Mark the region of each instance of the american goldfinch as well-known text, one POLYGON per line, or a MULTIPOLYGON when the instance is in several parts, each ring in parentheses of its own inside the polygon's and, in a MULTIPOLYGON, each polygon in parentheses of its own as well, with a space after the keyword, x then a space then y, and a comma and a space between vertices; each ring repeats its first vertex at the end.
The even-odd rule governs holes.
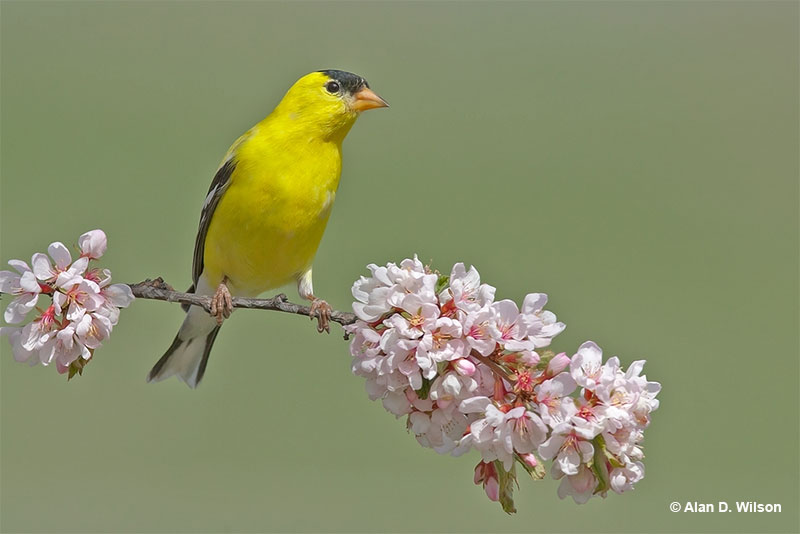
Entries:
POLYGON ((189 307, 184 321, 172 344, 148 374, 148 381, 160 381, 174 374, 193 389, 202 379, 213 343, 224 320, 232 311, 232 296, 255 296, 295 280, 301 297, 311 302, 312 314, 319 318, 319 331, 326 329, 331 306, 314 295, 312 284, 312 262, 329 218, 340 178, 342 142, 362 111, 389 106, 386 102, 369 88, 367 81, 360 76, 339 70, 321 70, 302 77, 290 88, 273 112, 234 142, 216 172, 203 205, 194 250, 191 292, 212 296, 211 316, 198 306, 189 307))

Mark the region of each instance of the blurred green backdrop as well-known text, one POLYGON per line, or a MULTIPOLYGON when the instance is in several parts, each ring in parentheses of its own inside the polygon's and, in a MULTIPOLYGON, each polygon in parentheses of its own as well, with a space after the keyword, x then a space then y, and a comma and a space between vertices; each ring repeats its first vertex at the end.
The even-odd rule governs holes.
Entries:
POLYGON ((522 480, 516 516, 508 517, 471 482, 475 458, 448 458, 419 447, 401 423, 367 400, 362 380, 350 375, 348 349, 338 334, 318 337, 309 321, 282 314, 239 311, 220 334, 203 386, 193 392, 175 380, 147 386, 143 377, 170 342, 183 317, 178 305, 135 302, 85 373, 70 384, 52 368, 17 365, 3 339, 0 527, 4 531, 611 531, 797 531, 798 497, 798 6, 797 2, 537 3, 66 3, 2 2, 2 260, 26 258, 56 239, 73 244, 81 232, 101 226, 111 238, 105 263, 122 282, 160 275, 177 287, 187 286, 199 209, 216 165, 235 137, 268 113, 293 81, 310 70, 335 67, 362 74, 393 107, 363 116, 345 143, 344 171, 337 204, 315 263, 315 288, 339 310, 350 306, 349 287, 370 262, 397 261, 414 253, 445 270, 457 260, 475 264, 500 297, 520 300, 530 290, 550 293, 550 308, 569 326, 554 346, 571 352, 589 338, 626 363, 646 357, 648 378, 663 382, 662 404, 645 439, 647 476, 633 493, 579 505, 556 498, 557 482, 522 480), (708 502, 744 500, 783 504, 781 514, 671 514, 670 501, 708 502))

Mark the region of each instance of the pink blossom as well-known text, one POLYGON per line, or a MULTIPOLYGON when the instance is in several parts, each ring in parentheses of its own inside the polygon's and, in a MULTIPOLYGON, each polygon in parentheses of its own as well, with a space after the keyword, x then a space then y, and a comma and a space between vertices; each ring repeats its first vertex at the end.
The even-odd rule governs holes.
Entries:
POLYGON ((68 279, 64 285, 57 285, 59 291, 53 295, 54 301, 60 308, 67 310, 66 318, 71 321, 80 321, 83 316, 86 312, 95 312, 107 302, 101 292, 101 288, 94 282, 84 279, 80 275, 68 279))
POLYGON ((534 344, 535 348, 539 348, 547 346, 551 343, 552 338, 562 332, 565 328, 565 323, 557 322, 555 314, 549 311, 543 310, 544 306, 547 302, 547 295, 542 293, 533 293, 527 295, 524 300, 519 321, 520 325, 525 329, 525 334, 534 344))
POLYGON ((602 370, 602 351, 593 341, 587 341, 581 345, 577 353, 572 357, 570 365, 570 371, 572 376, 578 385, 593 391, 600 381, 602 370))
POLYGON ((93 353, 110 334, 113 327, 118 321, 121 308, 129 305, 134 299, 129 286, 122 284, 110 284, 112 274, 106 269, 88 269, 90 262, 103 255, 107 242, 105 234, 99 229, 83 234, 79 240, 81 256, 74 261, 68 249, 61 242, 53 242, 48 248, 48 255, 37 253, 32 256, 32 269, 18 259, 9 262, 21 275, 3 271, 0 275, 0 291, 18 295, 6 310, 6 322, 21 322, 40 297, 45 296, 51 299, 48 307, 29 323, 17 328, 3 327, 0 334, 7 335, 16 360, 47 365, 56 360, 59 372, 67 372, 78 358, 88 361, 93 353))
POLYGON ((569 495, 578 503, 586 502, 599 487, 595 472, 616 492, 629 490, 643 475, 641 442, 652 411, 657 408, 660 385, 641 376, 643 362, 635 362, 624 372, 617 357, 603 363, 601 349, 592 342, 585 342, 571 359, 563 352, 550 357, 545 366, 535 349, 546 346, 565 328, 545 306, 548 297, 542 293, 527 294, 520 309, 513 300, 494 301, 495 288, 481 282, 477 270, 456 263, 447 279, 432 272, 415 257, 397 264, 369 265, 371 274, 353 284, 354 307, 358 320, 346 330, 353 335, 350 347, 353 373, 365 377, 368 396, 374 400, 381 399, 386 410, 398 417, 406 415, 406 426, 420 444, 441 454, 460 456, 475 448, 483 458, 475 470, 475 483, 483 486, 490 500, 500 500, 505 510, 513 510, 510 491, 516 462, 544 475, 543 461, 552 461, 551 474, 562 482, 557 491, 561 499, 569 495))
POLYGON ((591 441, 601 431, 601 427, 594 423, 577 417, 573 417, 569 420, 555 426, 550 437, 538 447, 538 452, 543 459, 554 459, 563 473, 570 475, 578 474, 579 465, 591 461, 594 453, 594 448, 591 441))
POLYGON ((535 391, 538 402, 539 412, 544 422, 552 426, 564 420, 560 416, 562 412, 562 399, 573 393, 577 386, 574 380, 568 373, 561 373, 555 377, 545 381, 536 387, 535 391))
POLYGON ((431 331, 425 333, 421 340, 417 349, 417 359, 420 363, 420 368, 424 365, 432 367, 439 363, 451 361, 469 356, 468 346, 462 336, 462 329, 459 322, 449 318, 443 317, 437 319, 431 331))
POLYGON ((488 284, 481 284, 478 271, 472 266, 467 272, 463 263, 456 263, 453 267, 449 279, 449 288, 440 293, 440 302, 444 305, 452 301, 453 306, 464 312, 475 312, 493 302, 496 289, 488 284))
POLYGON ((520 314, 516 303, 510 300, 502 300, 492 304, 492 309, 494 313, 494 322, 490 327, 491 334, 495 341, 505 349, 511 351, 534 350, 535 346, 534 342, 526 339, 527 332, 525 327, 520 324, 520 314))
POLYGON ((92 260, 101 258, 107 249, 107 238, 105 232, 99 229, 95 229, 85 233, 79 237, 78 244, 82 254, 92 260))
POLYGON ((47 283, 62 286, 70 282, 75 276, 79 276, 83 274, 88 266, 89 258, 83 256, 73 263, 69 250, 60 242, 53 242, 48 248, 49 258, 46 254, 38 253, 34 254, 32 258, 32 264, 33 270, 37 278, 42 281, 47 283), (51 263, 50 258, 51 257, 55 263, 51 263))
POLYGON ((633 489, 633 485, 644 477, 644 464, 641 462, 634 462, 625 465, 624 467, 612 469, 609 475, 611 489, 615 492, 620 494, 626 491, 633 489))
POLYGON ((558 479, 561 478, 561 482, 557 492, 560 499, 564 499, 568 496, 572 497, 576 504, 584 504, 591 498, 597 485, 597 479, 589 468, 585 465, 581 465, 576 473, 564 476, 564 473, 559 471, 559 464, 553 464, 554 478, 558 479))
POLYGON ((449 406, 451 403, 459 401, 466 397, 471 397, 477 389, 477 383, 473 378, 454 372, 448 372, 443 375, 439 374, 433 382, 429 394, 431 399, 437 402, 437 406, 444 408, 449 406))
POLYGON ((487 356, 495 350, 497 343, 492 335, 495 330, 494 315, 490 307, 485 307, 474 311, 460 314, 462 323, 462 331, 465 338, 471 349, 475 350, 483 356, 487 356))
POLYGON ((0 271, 0 292, 15 296, 13 300, 7 305, 4 315, 5 321, 10 324, 17 324, 22 322, 30 311, 36 306, 41 290, 40 286, 33 272, 25 262, 18 260, 12 260, 8 262, 17 272, 7 271, 0 271))
POLYGON ((28 362, 32 365, 39 363, 38 359, 32 359, 31 357, 35 352, 25 348, 22 343, 22 327, 13 327, 5 326, 0 328, 0 336, 7 336, 9 340, 15 360, 19 362, 28 362))
POLYGON ((51 305, 48 309, 43 312, 31 322, 23 327, 20 341, 23 348, 31 353, 38 353, 42 364, 46 365, 50 363, 53 354, 50 346, 55 343, 55 337, 60 326, 61 326, 56 318, 57 313, 55 305, 51 305))

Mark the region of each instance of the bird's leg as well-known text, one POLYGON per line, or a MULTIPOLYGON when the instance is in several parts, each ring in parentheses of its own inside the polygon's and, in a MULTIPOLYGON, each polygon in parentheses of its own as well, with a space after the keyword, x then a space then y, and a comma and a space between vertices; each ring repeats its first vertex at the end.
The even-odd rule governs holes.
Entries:
POLYGON ((233 310, 232 297, 230 292, 227 286, 228 278, 224 276, 211 299, 210 314, 215 317, 218 325, 222 325, 223 321, 230 316, 233 310))
POLYGON ((318 321, 317 330, 320 333, 325 332, 330 333, 330 320, 332 308, 326 301, 315 297, 311 295, 310 317, 313 321, 315 315, 318 321))
POLYGON ((312 271, 310 268, 298 278, 298 292, 301 297, 312 302, 309 315, 312 320, 316 317, 318 321, 317 329, 319 333, 326 332, 330 333, 330 325, 331 307, 326 301, 319 299, 313 295, 312 275, 312 271))

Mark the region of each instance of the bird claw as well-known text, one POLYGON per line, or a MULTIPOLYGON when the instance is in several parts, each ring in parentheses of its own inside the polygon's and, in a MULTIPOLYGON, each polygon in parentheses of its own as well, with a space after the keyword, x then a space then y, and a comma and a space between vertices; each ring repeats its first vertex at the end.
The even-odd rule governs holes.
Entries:
POLYGON ((312 321, 316 317, 318 321, 317 330, 320 333, 325 332, 330 333, 330 320, 332 309, 330 305, 324 300, 316 298, 311 303, 309 316, 312 321))
POLYGON ((221 326, 224 320, 230 316, 233 310, 232 296, 224 280, 219 285, 211 299, 210 314, 215 318, 218 325, 221 326))

